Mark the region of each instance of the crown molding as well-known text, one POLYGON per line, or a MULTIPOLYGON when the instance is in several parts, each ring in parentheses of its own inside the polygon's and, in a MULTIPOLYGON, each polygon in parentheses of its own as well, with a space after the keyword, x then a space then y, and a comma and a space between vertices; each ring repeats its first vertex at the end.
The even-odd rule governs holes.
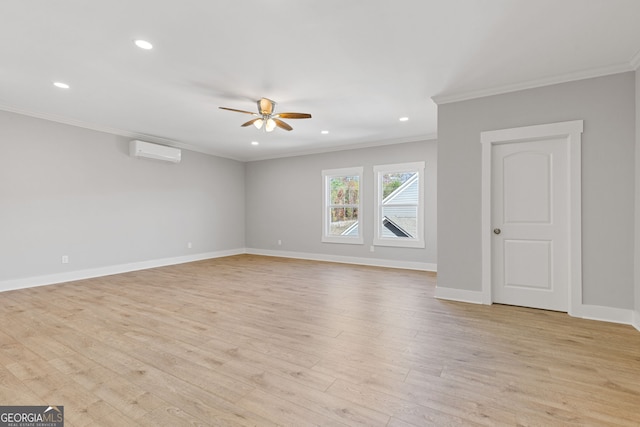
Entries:
POLYGON ((345 145, 339 145, 314 149, 303 150, 283 153, 279 154, 248 158, 243 161, 247 162, 269 160, 281 158, 286 158, 334 152, 386 146, 407 143, 433 141, 437 140, 437 133, 424 134, 426 135, 387 140, 383 140, 345 145))
POLYGON ((0 110, 41 119, 94 131, 155 143, 205 154, 237 161, 242 162, 247 162, 299 156, 373 147, 413 142, 417 142, 433 140, 437 139, 437 134, 435 133, 418 136, 389 140, 385 140, 322 148, 289 152, 278 155, 259 157, 235 157, 193 145, 165 138, 147 134, 132 132, 119 129, 50 114, 25 110, 0 104, 0 110))
POLYGON ((147 134, 127 131, 65 117, 44 113, 25 110, 0 104, 0 110, 36 118, 90 130, 124 137, 133 139, 137 139, 173 147, 238 161, 244 161, 244 160, 193 145, 165 138, 147 134))
POLYGON ((545 78, 507 85, 474 91, 437 95, 432 97, 432 100, 439 105, 496 95, 541 87, 591 78, 599 77, 626 72, 632 71, 640 65, 640 51, 629 63, 619 64, 610 66, 592 69, 545 78))

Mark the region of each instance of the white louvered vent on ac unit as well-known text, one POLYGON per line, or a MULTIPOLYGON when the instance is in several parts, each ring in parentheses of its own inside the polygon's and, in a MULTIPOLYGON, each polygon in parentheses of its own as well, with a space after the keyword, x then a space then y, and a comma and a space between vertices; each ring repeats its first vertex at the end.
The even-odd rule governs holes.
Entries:
POLYGON ((155 144, 138 140, 132 140, 130 143, 130 154, 132 157, 153 159, 177 163, 181 162, 181 150, 177 148, 155 144))

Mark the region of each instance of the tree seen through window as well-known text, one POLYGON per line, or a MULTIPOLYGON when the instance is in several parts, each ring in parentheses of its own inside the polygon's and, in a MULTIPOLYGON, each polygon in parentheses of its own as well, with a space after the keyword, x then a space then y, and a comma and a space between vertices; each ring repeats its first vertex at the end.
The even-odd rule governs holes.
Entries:
POLYGON ((360 183, 359 176, 334 176, 330 178, 330 227, 329 234, 336 236, 341 235, 358 222, 358 214, 360 183))

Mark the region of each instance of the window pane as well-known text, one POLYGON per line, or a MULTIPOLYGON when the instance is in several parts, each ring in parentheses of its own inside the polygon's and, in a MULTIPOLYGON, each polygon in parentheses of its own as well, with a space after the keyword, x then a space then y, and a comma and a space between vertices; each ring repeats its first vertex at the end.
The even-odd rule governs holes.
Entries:
POLYGON ((329 231, 329 236, 358 236, 358 209, 353 207, 336 207, 329 209, 330 214, 329 231))
MULTIPOLYGON (((418 196, 417 191, 408 196, 405 191, 398 190, 402 185, 418 174, 415 172, 389 173, 382 174, 383 199, 387 200, 390 199, 397 199, 397 197, 402 195, 405 199, 405 201, 400 202, 396 200, 395 203, 407 203, 406 197, 410 196, 411 200, 407 202, 418 203, 418 196)), ((390 201, 383 201, 383 203, 390 203, 390 201)))
POLYGON ((383 238, 407 238, 411 239, 416 238, 417 234, 418 203, 419 201, 419 184, 417 172, 406 172, 382 173, 382 191, 384 197, 382 201, 382 213, 380 223, 380 236, 383 238))
POLYGON ((383 206, 382 209, 381 234, 383 238, 416 238, 418 229, 417 231, 418 206, 383 206))
POLYGON ((359 204, 359 176, 335 176, 330 178, 330 200, 331 204, 359 204))

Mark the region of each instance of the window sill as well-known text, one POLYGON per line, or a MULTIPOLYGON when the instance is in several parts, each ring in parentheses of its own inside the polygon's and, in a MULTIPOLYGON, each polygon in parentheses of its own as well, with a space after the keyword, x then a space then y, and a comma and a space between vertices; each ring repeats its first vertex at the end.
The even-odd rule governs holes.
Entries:
POLYGON ((324 236, 321 240, 322 243, 328 243, 349 244, 357 244, 361 245, 365 242, 363 242, 363 238, 358 238, 332 237, 324 236))
POLYGON ((384 239, 374 239, 373 244, 375 246, 393 247, 416 248, 425 248, 425 242, 416 240, 406 240, 384 239))

